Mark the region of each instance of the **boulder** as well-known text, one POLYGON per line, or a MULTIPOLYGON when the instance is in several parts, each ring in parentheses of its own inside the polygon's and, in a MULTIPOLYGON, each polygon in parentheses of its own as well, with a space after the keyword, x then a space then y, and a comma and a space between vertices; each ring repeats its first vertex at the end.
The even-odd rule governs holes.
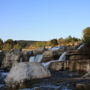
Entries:
POLYGON ((29 52, 25 51, 22 51, 21 60, 21 62, 29 62, 29 59, 32 54, 29 50, 29 52))
POLYGON ((39 48, 38 48, 35 50, 33 52, 34 55, 41 54, 47 49, 45 47, 41 47, 39 48))
POLYGON ((47 67, 51 70, 55 70, 56 71, 63 70, 63 62, 59 61, 55 62, 51 62, 49 66, 47 67))
POLYGON ((54 55, 53 51, 49 50, 47 52, 46 50, 43 54, 43 61, 41 62, 47 62, 54 59, 54 55))
POLYGON ((21 51, 17 49, 13 49, 11 50, 5 54, 4 61, 3 59, 2 66, 1 67, 8 70, 11 68, 14 63, 20 62, 21 51))
POLYGON ((5 80, 5 81, 8 86, 19 85, 23 85, 23 83, 25 83, 27 81, 35 79, 39 79, 46 78, 51 76, 51 74, 48 69, 47 69, 40 64, 41 63, 33 62, 30 63, 26 62, 27 63, 23 62, 22 63, 18 63, 13 66, 10 71, 5 80))

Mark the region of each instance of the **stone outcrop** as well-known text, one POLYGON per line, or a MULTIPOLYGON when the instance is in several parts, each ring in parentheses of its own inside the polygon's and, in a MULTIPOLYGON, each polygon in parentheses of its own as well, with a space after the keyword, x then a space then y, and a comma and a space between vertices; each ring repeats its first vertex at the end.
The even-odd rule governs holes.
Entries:
POLYGON ((63 53, 58 50, 57 51, 47 50, 49 51, 45 51, 43 54, 43 58, 42 62, 48 62, 54 60, 58 60, 60 56, 60 55, 63 53))
POLYGON ((5 54, 4 61, 3 59, 2 66, 1 67, 8 70, 12 67, 12 65, 18 62, 20 62, 21 52, 22 51, 15 49, 13 49, 11 50, 5 54))
POLYGON ((47 49, 45 47, 41 47, 35 50, 33 50, 33 53, 34 55, 41 54, 47 49))
POLYGON ((51 62, 48 67, 48 69, 56 71, 63 70, 63 63, 60 61, 56 62, 51 62))
MULTIPOLYGON (((80 50, 70 50, 72 51, 68 51, 68 53, 66 55, 66 60, 64 61, 59 62, 61 61, 58 62, 53 62, 49 65, 49 69, 54 70, 66 70, 73 71, 84 72, 88 72, 90 69, 90 59, 89 55, 90 57, 89 53, 86 53, 82 52, 81 54, 80 50)), ((85 49, 85 48, 84 47, 84 49, 85 49)))
POLYGON ((13 66, 10 71, 5 80, 6 84, 10 86, 14 85, 18 86, 16 85, 20 85, 24 83, 29 80, 37 79, 46 78, 51 76, 51 74, 48 69, 47 69, 40 64, 41 63, 33 62, 29 63, 21 62, 23 63, 18 63, 13 66))

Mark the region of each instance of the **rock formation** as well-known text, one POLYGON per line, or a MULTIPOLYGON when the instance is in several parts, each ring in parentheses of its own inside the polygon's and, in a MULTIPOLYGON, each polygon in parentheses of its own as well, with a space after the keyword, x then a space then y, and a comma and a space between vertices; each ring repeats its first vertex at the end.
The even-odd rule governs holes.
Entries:
POLYGON ((8 83, 6 84, 10 86, 15 85, 19 84, 17 85, 21 84, 20 85, 23 83, 24 83, 29 80, 37 79, 46 78, 51 76, 51 74, 48 69, 47 69, 40 64, 41 63, 33 62, 30 63, 26 62, 28 63, 21 62, 23 63, 18 63, 13 66, 10 71, 5 80, 5 82, 8 83))

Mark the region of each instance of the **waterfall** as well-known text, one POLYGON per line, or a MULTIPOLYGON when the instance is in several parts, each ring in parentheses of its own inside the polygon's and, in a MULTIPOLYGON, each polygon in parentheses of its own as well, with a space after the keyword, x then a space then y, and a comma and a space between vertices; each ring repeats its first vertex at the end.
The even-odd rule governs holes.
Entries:
POLYGON ((42 63, 42 65, 47 68, 48 68, 48 67, 51 63, 52 62, 56 62, 54 61, 48 61, 50 62, 42 63))
POLYGON ((85 44, 82 44, 76 49, 79 50, 83 47, 84 47, 85 44))
POLYGON ((30 57, 29 62, 41 62, 43 58, 43 55, 41 54, 38 55, 30 57))
POLYGON ((31 56, 29 59, 29 62, 35 62, 35 56, 31 56))
POLYGON ((41 62, 43 57, 43 55, 41 54, 39 55, 37 55, 35 59, 36 62, 41 62))
POLYGON ((66 52, 62 53, 62 54, 59 59, 58 61, 65 61, 67 52, 66 52))
POLYGON ((20 58, 20 62, 24 61, 23 60, 21 56, 20 58))
POLYGON ((66 60, 66 56, 67 52, 66 52, 62 53, 62 54, 58 60, 54 60, 44 63, 41 64, 47 68, 48 68, 51 63, 54 62, 65 61, 66 60))

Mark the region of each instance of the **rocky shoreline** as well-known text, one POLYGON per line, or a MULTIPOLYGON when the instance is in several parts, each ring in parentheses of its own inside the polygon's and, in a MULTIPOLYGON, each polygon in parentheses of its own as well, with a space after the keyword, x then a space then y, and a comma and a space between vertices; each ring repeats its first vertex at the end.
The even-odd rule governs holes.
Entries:
POLYGON ((8 52, 6 51, 1 51, 0 54, 0 90, 46 90, 44 89, 51 90, 89 90, 90 88, 89 84, 90 82, 90 51, 90 47, 84 44, 76 49, 75 47, 67 48, 69 47, 59 47, 56 49, 50 49, 40 48, 34 51, 29 51, 27 52, 19 50, 14 49, 8 52), (9 74, 6 74, 7 73, 9 74))

